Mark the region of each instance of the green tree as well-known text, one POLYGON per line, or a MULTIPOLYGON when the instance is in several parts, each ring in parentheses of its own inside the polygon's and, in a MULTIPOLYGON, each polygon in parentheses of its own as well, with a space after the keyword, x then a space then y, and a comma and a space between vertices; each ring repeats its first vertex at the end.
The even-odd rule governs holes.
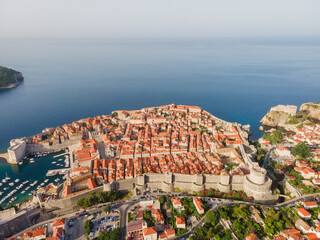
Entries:
POLYGON ((107 213, 109 213, 111 209, 112 208, 108 205, 104 207, 104 211, 107 213))
POLYGON ((22 74, 16 71, 15 70, 0 66, 0 87, 5 87, 11 84, 17 83, 16 82, 16 80, 21 81, 23 80, 22 74))
POLYGON ((103 203, 107 201, 107 195, 103 192, 99 192, 97 195, 98 201, 101 203, 103 203))
POLYGON ((311 152, 308 146, 304 143, 300 143, 298 144, 294 147, 292 149, 292 154, 295 156, 300 156, 305 158, 310 156, 311 154, 311 152))
POLYGON ((273 144, 280 143, 282 141, 283 137, 282 132, 280 130, 276 130, 274 131, 270 134, 265 134, 264 133, 263 138, 268 140, 271 141, 269 142, 273 144))
POLYGON ((206 237, 206 229, 204 229, 201 225, 201 227, 194 229, 194 233, 196 234, 198 238, 196 239, 205 239, 206 237))
POLYGON ((146 221, 148 227, 154 226, 155 224, 155 219, 152 217, 151 212, 152 211, 146 210, 148 211, 144 211, 143 214, 143 220, 146 221))
POLYGON ((219 214, 222 219, 226 219, 227 217, 227 213, 224 209, 220 208, 219 207, 218 212, 219 214))
POLYGON ((214 211, 210 210, 206 213, 205 217, 205 221, 206 223, 210 223, 213 227, 214 226, 218 223, 218 217, 216 213, 214 211))
POLYGON ((84 206, 85 198, 82 198, 78 200, 77 203, 78 206, 83 207, 84 206))
POLYGON ((97 240, 116 240, 120 239, 120 229, 118 228, 115 229, 109 232, 100 232, 98 237, 97 240))
POLYGON ((93 224, 91 220, 86 220, 84 224, 84 230, 86 235, 88 236, 90 233, 93 227, 93 224))
POLYGON ((166 201, 166 197, 163 195, 159 196, 159 199, 158 199, 161 204, 162 204, 166 201))

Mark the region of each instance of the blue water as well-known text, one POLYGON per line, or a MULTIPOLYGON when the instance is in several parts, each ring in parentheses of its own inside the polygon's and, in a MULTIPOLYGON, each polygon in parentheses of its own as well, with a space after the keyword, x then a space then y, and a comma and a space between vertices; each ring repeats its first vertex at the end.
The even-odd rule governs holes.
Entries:
MULTIPOLYGON (((259 121, 271 107, 280 104, 299 104, 311 101, 320 101, 320 39, 213 39, 116 41, 106 40, 0 40, 0 64, 21 71, 25 78, 25 82, 16 89, 0 91, 0 153, 8 147, 10 139, 35 134, 47 127, 53 127, 91 116, 107 114, 114 110, 125 109, 129 110, 172 103, 200 106, 214 115, 228 121, 251 125, 254 139, 259 137, 259 121)), ((4 174, 5 164, 0 162, 0 175, 4 174)), ((41 169, 36 174, 43 174, 48 169, 41 169)), ((23 168, 17 176, 25 171, 23 168)))

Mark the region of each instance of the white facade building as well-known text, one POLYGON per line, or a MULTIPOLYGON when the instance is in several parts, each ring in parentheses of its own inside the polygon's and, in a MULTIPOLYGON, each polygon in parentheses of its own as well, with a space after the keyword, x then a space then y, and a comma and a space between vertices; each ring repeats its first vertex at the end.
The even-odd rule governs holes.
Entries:
POLYGON ((291 151, 288 149, 282 146, 279 146, 275 151, 278 156, 283 157, 291 158, 292 156, 291 151))

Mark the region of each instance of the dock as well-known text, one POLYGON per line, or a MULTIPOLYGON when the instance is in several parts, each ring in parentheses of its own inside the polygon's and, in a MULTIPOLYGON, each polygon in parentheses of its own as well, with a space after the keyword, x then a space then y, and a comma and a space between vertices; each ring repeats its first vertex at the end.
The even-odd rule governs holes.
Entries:
POLYGON ((69 152, 64 152, 66 153, 59 154, 54 156, 53 158, 55 158, 65 155, 69 154, 69 152))

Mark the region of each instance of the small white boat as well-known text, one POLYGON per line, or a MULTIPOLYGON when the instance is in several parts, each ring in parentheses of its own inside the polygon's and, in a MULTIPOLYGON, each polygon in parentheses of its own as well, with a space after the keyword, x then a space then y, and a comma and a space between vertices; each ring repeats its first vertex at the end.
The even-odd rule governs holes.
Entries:
POLYGON ((32 161, 31 159, 30 163, 34 163, 33 159, 32 161))
POLYGON ((4 190, 8 190, 8 188, 4 188, 4 190))
POLYGON ((54 162, 53 160, 52 164, 56 164, 55 160, 54 162))
POLYGON ((24 190, 20 193, 23 194, 27 191, 24 190))
POLYGON ((10 185, 8 186, 13 186, 15 184, 12 182, 8 184, 10 185))
POLYGON ((46 184, 49 180, 50 179, 45 179, 44 183, 45 182, 46 184))
POLYGON ((31 184, 30 185, 30 186, 34 186, 39 182, 37 180, 35 181, 31 184))
POLYGON ((20 181, 20 179, 17 179, 13 182, 17 182, 16 183, 20 181))
POLYGON ((47 171, 49 172, 45 175, 48 176, 54 176, 58 173, 55 171, 49 170, 51 171, 47 171))
POLYGON ((20 165, 21 165, 24 163, 22 162, 17 163, 20 165))

